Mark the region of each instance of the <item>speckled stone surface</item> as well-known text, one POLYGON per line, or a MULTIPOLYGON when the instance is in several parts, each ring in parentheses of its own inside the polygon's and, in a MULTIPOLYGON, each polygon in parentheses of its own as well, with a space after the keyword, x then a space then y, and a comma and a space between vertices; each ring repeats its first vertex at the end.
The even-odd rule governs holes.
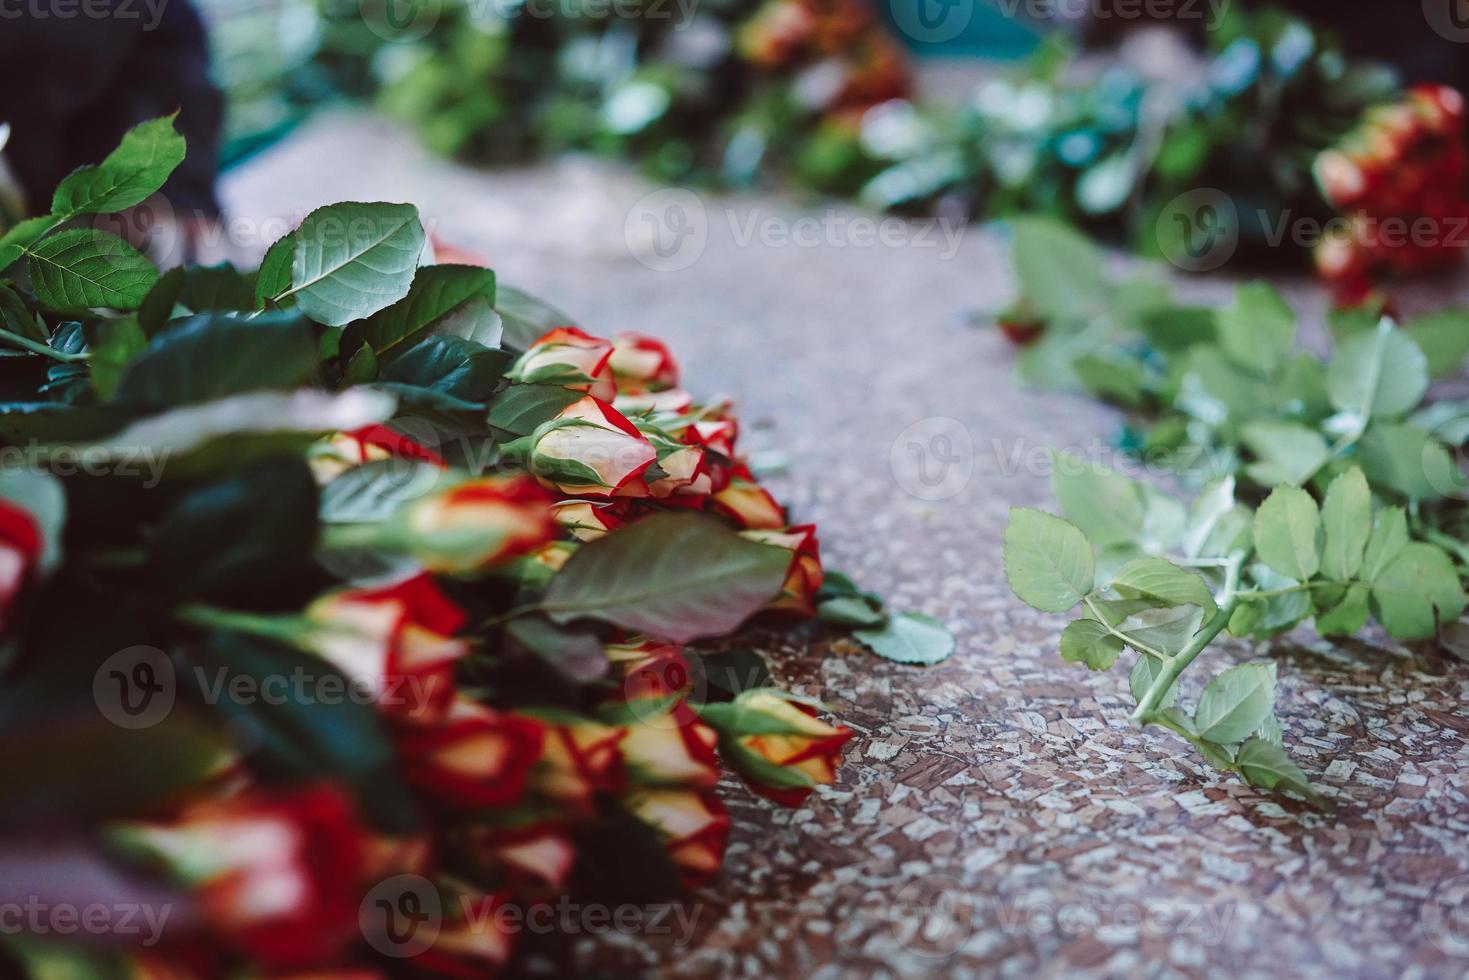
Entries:
MULTIPOLYGON (((1171 734, 1130 730, 1125 671, 1091 674, 1057 657, 1062 617, 1036 614, 1012 598, 1004 581, 998 542, 1010 505, 1050 505, 1040 449, 1054 444, 1096 455, 1119 421, 1091 402, 1017 388, 1008 345, 969 316, 1004 304, 1012 288, 996 234, 972 227, 953 248, 892 234, 864 245, 855 231, 819 230, 782 246, 777 230, 805 217, 824 229, 859 212, 770 197, 702 198, 707 244, 687 269, 658 271, 689 256, 634 255, 647 186, 583 164, 483 175, 434 160, 374 118, 327 116, 228 179, 224 195, 237 218, 297 217, 314 205, 342 199, 414 200, 443 239, 487 254, 504 280, 556 301, 594 332, 643 329, 667 338, 681 357, 691 390, 737 398, 750 448, 783 451, 791 464, 779 487, 801 518, 819 522, 825 559, 901 607, 939 616, 957 633, 958 654, 930 670, 897 666, 823 639, 771 652, 782 680, 827 702, 857 733, 837 784, 796 811, 779 810, 731 785, 728 794, 736 826, 722 878, 699 898, 693 938, 615 935, 577 940, 582 964, 682 977, 1004 976, 1435 977, 1469 973, 1469 667, 1437 649, 1323 644, 1306 633, 1255 651, 1279 664, 1282 721, 1294 752, 1337 804, 1333 816, 1316 813, 1217 777, 1171 734)), ((1406 296, 1408 308, 1437 302, 1463 285, 1439 284, 1406 296)), ((1319 316, 1318 290, 1302 284, 1289 289, 1297 307, 1319 316)), ((1250 654, 1228 643, 1207 655, 1216 669, 1250 654)), ((1227 282, 1191 282, 1192 292, 1223 293, 1227 282)))

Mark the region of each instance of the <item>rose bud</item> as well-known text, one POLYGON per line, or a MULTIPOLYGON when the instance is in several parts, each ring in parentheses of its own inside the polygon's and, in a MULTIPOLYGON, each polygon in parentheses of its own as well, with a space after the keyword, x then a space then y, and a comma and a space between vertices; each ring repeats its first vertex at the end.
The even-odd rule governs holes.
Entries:
POLYGON ((429 571, 452 574, 479 571, 534 550, 556 536, 557 527, 548 496, 530 480, 520 476, 479 477, 413 501, 397 512, 394 528, 407 552, 429 571))
POLYGON ((681 442, 652 424, 647 422, 636 425, 657 454, 655 465, 644 471, 642 481, 631 481, 618 491, 618 496, 665 498, 676 492, 707 482, 700 478, 705 476, 704 450, 700 447, 681 442))
POLYGON ((590 809, 595 793, 619 791, 624 782, 622 758, 619 747, 626 733, 623 729, 580 718, 571 717, 549 725, 546 738, 532 776, 532 788, 540 795, 580 809, 590 809))
POLYGON ((681 387, 659 391, 619 392, 612 405, 626 416, 658 414, 669 414, 676 415, 688 411, 693 404, 693 396, 681 387))
POLYGON ((324 485, 354 467, 368 463, 394 458, 417 461, 443 470, 447 465, 443 458, 433 451, 410 438, 384 425, 372 425, 354 431, 339 433, 313 449, 308 461, 317 482, 324 485))
POLYGON ((697 887, 717 873, 721 864, 731 824, 727 811, 715 793, 708 790, 642 788, 624 797, 624 804, 637 818, 657 831, 670 857, 680 870, 686 887, 697 887))
POLYGON ((336 790, 325 786, 284 795, 249 794, 195 804, 168 823, 126 824, 115 831, 121 844, 153 854, 197 890, 205 921, 230 948, 271 969, 291 969, 319 964, 337 954, 356 935, 364 856, 364 835, 349 802, 336 790))
POLYGON ((576 327, 561 327, 552 330, 534 342, 528 350, 518 358, 506 374, 507 379, 520 383, 553 385, 587 393, 608 403, 617 395, 610 362, 614 347, 609 340, 591 337, 576 327))
POLYGON ((719 741, 717 733, 699 720, 695 712, 684 703, 680 702, 670 709, 647 713, 629 724, 621 748, 629 781, 637 785, 675 785, 711 788, 718 782, 720 771, 715 747, 719 741))
POLYGON ((787 523, 784 510, 771 494, 758 484, 745 465, 739 464, 732 470, 726 487, 711 496, 710 505, 717 511, 729 517, 739 526, 746 529, 775 530, 783 529, 787 523))
POLYGON ((508 900, 506 895, 456 894, 442 905, 448 914, 429 947, 408 960, 415 970, 431 976, 477 980, 496 976, 509 960, 516 932, 501 913, 508 900))
POLYGON ((665 345, 657 339, 633 332, 623 332, 616 335, 609 363, 620 394, 634 392, 658 392, 676 388, 680 378, 679 367, 665 345))
POLYGON ((498 712, 461 695, 452 703, 444 720, 436 727, 406 729, 397 743, 408 780, 428 798, 442 805, 464 810, 515 804, 524 796, 530 772, 542 752, 547 736, 544 725, 534 719, 498 712))
POLYGON ((543 485, 569 495, 591 497, 610 497, 639 477, 657 459, 657 453, 644 435, 609 404, 588 396, 569 406, 530 436, 529 470, 543 485))
POLYGON ((1334 207, 1345 207, 1356 203, 1367 190, 1367 180, 1360 167, 1344 153, 1338 150, 1329 150, 1320 154, 1315 161, 1315 175, 1324 196, 1334 207))
POLYGON ((575 865, 576 853, 572 840, 559 828, 549 823, 535 823, 522 827, 506 828, 477 825, 466 828, 463 848, 478 862, 498 870, 517 885, 529 883, 539 887, 561 889, 566 883, 575 865))
POLYGON ((42 532, 38 523, 27 510, 8 500, 0 497, 0 634, 6 630, 9 619, 9 612, 29 579, 32 570, 43 550, 42 532))
POLYGON ((809 616, 815 613, 815 595, 821 586, 824 577, 814 525, 801 525, 782 530, 748 530, 740 532, 742 537, 789 550, 793 556, 781 593, 765 608, 771 611, 786 610, 809 616))
POLYGON ((440 590, 429 575, 421 574, 390 587, 370 590, 349 590, 325 596, 309 605, 304 615, 314 625, 301 644, 326 659, 373 696, 380 709, 388 716, 423 725, 441 719, 453 697, 455 664, 470 651, 466 641, 451 638, 464 625, 465 615, 440 590))
POLYGON ((700 710, 701 716, 719 732, 721 753, 756 792, 786 806, 798 806, 816 786, 833 783, 843 746, 854 734, 844 726, 832 726, 818 719, 812 707, 790 701, 778 692, 763 688, 742 692, 732 703, 707 705, 700 710))
POLYGON ((555 574, 561 570, 580 545, 577 541, 553 541, 537 549, 521 559, 516 565, 514 571, 520 583, 525 587, 544 589, 555 574))
POLYGON ((621 526, 623 522, 610 504, 574 499, 557 503, 552 510, 558 524, 564 529, 568 530, 577 541, 584 542, 594 540, 621 526))
POLYGON ((604 649, 613 669, 623 678, 619 699, 626 702, 641 700, 668 700, 688 692, 692 685, 692 672, 680 646, 644 638, 634 642, 606 645, 604 649))

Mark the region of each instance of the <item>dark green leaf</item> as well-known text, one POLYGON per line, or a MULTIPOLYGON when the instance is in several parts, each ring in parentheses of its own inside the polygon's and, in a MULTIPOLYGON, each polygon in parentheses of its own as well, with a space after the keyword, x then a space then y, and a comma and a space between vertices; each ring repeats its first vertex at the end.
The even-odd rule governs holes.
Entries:
POLYGON ((152 262, 117 236, 87 228, 80 228, 59 233, 44 239, 29 251, 29 269, 36 296, 46 307, 56 310, 75 310, 100 307, 134 310, 143 302, 159 275, 152 262))
POLYGON ((301 309, 314 320, 336 327, 372 315, 408 296, 426 240, 416 209, 412 205, 350 202, 323 207, 309 214, 296 231, 292 268, 292 293, 301 309))

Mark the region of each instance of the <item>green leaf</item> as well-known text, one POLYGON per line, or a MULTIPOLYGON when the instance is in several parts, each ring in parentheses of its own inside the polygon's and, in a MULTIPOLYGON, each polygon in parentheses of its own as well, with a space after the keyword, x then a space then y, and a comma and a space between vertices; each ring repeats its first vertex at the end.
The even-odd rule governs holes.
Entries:
MULTIPOLYGON (((309 389, 287 393, 252 392, 179 408, 135 421, 115 433, 79 448, 99 465, 124 464, 135 467, 148 461, 166 461, 167 476, 180 478, 236 469, 255 459, 288 451, 298 453, 322 435, 385 421, 392 413, 396 400, 383 393, 357 388, 334 395, 309 389)), ((85 414, 78 422, 88 424, 85 414)))
MULTIPOLYGON (((1291 628, 1311 614, 1312 608, 1311 594, 1308 590, 1292 588, 1300 584, 1297 580, 1280 574, 1265 564, 1257 562, 1250 565, 1249 574, 1261 591, 1289 590, 1263 599, 1245 593, 1243 597, 1254 611, 1239 620, 1242 628, 1247 624, 1251 632, 1261 638, 1274 635, 1291 628)), ((1232 633, 1235 624, 1231 622, 1232 633)))
POLYGON ((165 408, 211 400, 248 391, 289 389, 301 386, 311 378, 317 366, 316 348, 309 322, 298 313, 277 311, 247 319, 227 314, 204 314, 176 321, 154 337, 144 352, 126 369, 114 397, 119 403, 142 408, 165 408))
POLYGON ((1364 551, 1372 529, 1371 492, 1366 479, 1359 468, 1354 467, 1337 476, 1328 489, 1322 509, 1322 520, 1324 527, 1324 545, 1320 571, 1328 579, 1342 581, 1352 579, 1361 568, 1364 551))
POLYGON ((138 322, 145 334, 150 337, 156 334, 173 317, 175 309, 186 282, 186 270, 179 265, 164 272, 150 289, 138 309, 138 322))
POLYGON ((418 829, 419 817, 413 796, 401 778, 397 754, 373 707, 357 698, 313 696, 318 684, 322 690, 351 691, 351 683, 327 662, 274 642, 235 633, 214 633, 207 638, 197 665, 207 689, 224 693, 210 701, 239 732, 238 743, 250 747, 245 757, 252 773, 266 783, 295 784, 336 780, 351 788, 360 809, 380 831, 406 834, 418 829), (262 692, 262 697, 238 698, 228 694, 235 688, 262 692), (279 678, 305 677, 309 685, 281 684, 279 678))
POLYGON ((254 289, 254 308, 263 309, 268 301, 287 292, 291 286, 292 267, 296 248, 296 233, 292 231, 274 242, 267 251, 256 274, 254 289))
POLYGON ((1329 447, 1324 437, 1316 431, 1298 424, 1261 419, 1248 423, 1241 429, 1241 439, 1258 459, 1247 467, 1248 476, 1256 483, 1266 487, 1283 483, 1299 486, 1311 478, 1329 458, 1329 447))
POLYGON ((1066 516, 1096 547, 1136 543, 1144 525, 1145 503, 1139 483, 1100 466, 1091 465, 1070 453, 1057 453, 1053 459, 1052 490, 1066 516))
POLYGON ((21 257, 28 248, 59 224, 59 219, 51 215, 44 215, 23 220, 11 227, 0 239, 0 271, 5 270, 21 257))
POLYGON ((1328 366, 1327 383, 1329 396, 1335 408, 1364 417, 1398 416, 1414 408, 1421 400, 1429 384, 1427 359, 1414 342, 1384 320, 1376 331, 1347 338, 1335 353, 1328 366))
POLYGON ((1361 466, 1369 481, 1375 487, 1389 489, 1411 501, 1431 501, 1465 489, 1465 481, 1444 445, 1428 433, 1413 425, 1378 422, 1369 428, 1358 444, 1361 466))
POLYGON ((1123 598, 1148 598, 1169 606, 1188 604, 1199 606, 1211 616, 1216 607, 1212 592, 1207 582, 1197 573, 1188 571, 1162 558, 1146 557, 1131 560, 1117 573, 1110 584, 1123 598))
POLYGON ((503 344, 510 348, 522 351, 531 346, 533 342, 555 327, 573 325, 577 321, 560 310, 514 287, 496 283, 495 309, 503 320, 503 344))
POLYGON ((1465 607, 1465 595, 1452 561, 1441 548, 1421 542, 1408 542, 1398 554, 1372 581, 1371 603, 1375 618, 1397 639, 1428 639, 1435 635, 1438 621, 1447 622, 1458 617, 1465 607))
POLYGON ((1195 728, 1201 737, 1220 744, 1232 744, 1247 739, 1273 711, 1276 670, 1274 663, 1246 663, 1232 668, 1211 679, 1202 693, 1194 717, 1195 728))
POLYGON ((819 620, 842 626, 861 628, 881 627, 886 623, 889 617, 882 609, 878 608, 861 596, 840 596, 821 601, 817 609, 817 615, 819 620))
POLYGON ((336 327, 372 315, 403 299, 409 293, 426 240, 416 209, 412 205, 352 203, 330 205, 310 213, 295 233, 291 291, 300 306, 313 320, 336 327))
POLYGON ((1265 789, 1290 791, 1318 805, 1323 801, 1306 776, 1292 760, 1282 747, 1260 737, 1251 737, 1242 744, 1235 758, 1235 763, 1244 779, 1252 785, 1265 789))
POLYGON ((1369 582, 1375 579, 1400 553, 1409 540, 1406 513, 1401 507, 1388 507, 1379 512, 1367 543, 1361 568, 1361 578, 1369 582))
POLYGON ((52 210, 57 219, 65 220, 78 215, 121 211, 139 204, 161 189, 168 178, 185 157, 185 141, 173 128, 174 115, 143 122, 128 131, 117 148, 100 165, 80 167, 63 179, 53 195, 52 210))
POLYGON ((1003 552, 1006 575, 1011 588, 1020 599, 1038 610, 1049 612, 1066 612, 1094 587, 1095 561, 1091 547, 1082 532, 1070 523, 1041 511, 1027 508, 1013 508, 1004 535, 1003 552))
POLYGON ((584 393, 554 385, 518 385, 509 386, 491 402, 488 419, 491 426, 517 436, 530 435, 541 425, 553 418, 568 406, 584 397, 584 393))
POLYGON ((1235 502, 1235 481, 1231 475, 1211 484, 1194 501, 1182 543, 1183 553, 1191 558, 1224 556, 1237 549, 1241 541, 1249 536, 1251 520, 1249 513, 1235 502))
POLYGON ((104 400, 111 398, 127 365, 146 348, 148 340, 136 317, 130 316, 114 320, 100 321, 96 327, 97 343, 91 346, 91 353, 87 363, 96 393, 104 400))
POLYGON ((590 683, 605 676, 609 668, 609 661, 604 646, 595 632, 587 630, 571 630, 557 626, 543 616, 522 616, 511 621, 505 630, 514 640, 548 663, 562 675, 577 683, 590 683))
MULTIPOLYGON (((1140 702, 1164 669, 1164 663, 1156 658, 1145 654, 1140 653, 1129 676, 1129 689, 1135 701, 1140 702)), ((1158 704, 1158 708, 1163 711, 1175 704, 1177 699, 1177 683, 1170 685, 1158 704)))
POLYGON ((136 310, 160 275, 148 259, 117 236, 87 228, 79 228, 58 233, 43 240, 29 251, 29 266, 34 292, 43 305, 53 310, 75 310, 99 307, 136 310))
POLYGON ((294 596, 286 588, 315 577, 312 553, 316 541, 318 494, 309 466, 299 457, 286 457, 257 464, 225 479, 192 488, 167 509, 150 534, 147 573, 156 584, 147 590, 152 596, 198 597, 234 608, 258 607, 268 595, 294 596))
POLYGON ((1219 311, 1217 320, 1220 348, 1239 366, 1264 374, 1271 374, 1282 364, 1293 349, 1296 331, 1296 316, 1290 307, 1270 285, 1258 282, 1239 286, 1232 305, 1219 311))
POLYGON ((406 384, 428 389, 471 402, 484 402, 490 398, 509 363, 509 357, 505 352, 489 349, 476 342, 452 336, 429 336, 381 369, 377 377, 383 382, 406 384))
POLYGON ((585 616, 676 642, 729 633, 780 593, 792 557, 787 550, 747 540, 719 522, 700 515, 663 513, 644 518, 621 530, 581 546, 549 584, 541 609, 554 621, 562 624, 585 616))
POLYGON ((1435 378, 1452 377, 1469 354, 1469 309, 1445 309, 1416 318, 1402 328, 1404 332, 1424 353, 1430 375, 1435 378))
POLYGON ((1282 575, 1303 582, 1315 575, 1320 568, 1321 536, 1320 516, 1316 503, 1307 492, 1297 487, 1281 486, 1275 488, 1256 513, 1253 525, 1253 536, 1256 550, 1263 562, 1282 575))
POLYGON ((1315 620, 1316 630, 1325 636, 1353 636, 1365 626, 1369 618, 1369 588, 1355 583, 1348 587, 1340 600, 1330 610, 1317 616, 1315 620))
POLYGON ((1068 226, 1052 219, 1027 217, 1014 219, 1011 223, 1014 235, 1012 258, 1023 299, 1045 319, 1083 319, 1095 316, 1105 311, 1110 288, 1100 251, 1091 241, 1068 226))
POLYGON ((1202 608, 1191 604, 1171 607, 1159 607, 1150 599, 1131 600, 1094 600, 1091 604, 1116 632, 1123 634, 1128 642, 1141 652, 1145 649, 1170 654, 1181 651, 1198 631, 1202 623, 1204 613, 1202 608))
POLYGON ((1100 622, 1090 619, 1072 621, 1063 631, 1060 640, 1060 652, 1063 660, 1070 663, 1082 663, 1092 670, 1097 671, 1108 669, 1116 662, 1123 648, 1123 641, 1115 636, 1100 622))
POLYGON ((946 627, 936 619, 921 613, 898 613, 890 617, 886 625, 879 629, 859 629, 853 631, 853 637, 880 656, 900 663, 930 665, 944 660, 955 651, 955 639, 946 627))
POLYGON ((349 355, 365 344, 384 362, 415 344, 435 322, 471 299, 494 300, 495 280, 493 271, 476 267, 456 265, 435 265, 419 270, 408 293, 404 298, 364 320, 348 325, 343 334, 342 352, 349 355))
POLYGON ((233 311, 248 312, 254 308, 252 284, 232 265, 225 262, 212 266, 194 266, 185 270, 185 282, 177 300, 194 313, 233 311))

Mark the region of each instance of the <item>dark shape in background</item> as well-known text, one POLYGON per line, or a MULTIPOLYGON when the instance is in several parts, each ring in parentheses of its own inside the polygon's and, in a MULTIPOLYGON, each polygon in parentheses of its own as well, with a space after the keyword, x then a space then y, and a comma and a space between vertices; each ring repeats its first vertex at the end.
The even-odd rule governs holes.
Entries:
POLYGON ((206 32, 195 10, 183 0, 168 0, 155 14, 139 3, 107 0, 108 17, 87 17, 82 10, 64 19, 30 5, 18 6, 0 24, 0 120, 12 124, 12 136, 4 152, 34 211, 46 209, 49 193, 71 169, 100 160, 117 145, 125 130, 144 120, 179 111, 176 126, 188 142, 188 156, 163 190, 174 210, 208 217, 219 213, 214 187, 223 100, 210 81, 206 32))

